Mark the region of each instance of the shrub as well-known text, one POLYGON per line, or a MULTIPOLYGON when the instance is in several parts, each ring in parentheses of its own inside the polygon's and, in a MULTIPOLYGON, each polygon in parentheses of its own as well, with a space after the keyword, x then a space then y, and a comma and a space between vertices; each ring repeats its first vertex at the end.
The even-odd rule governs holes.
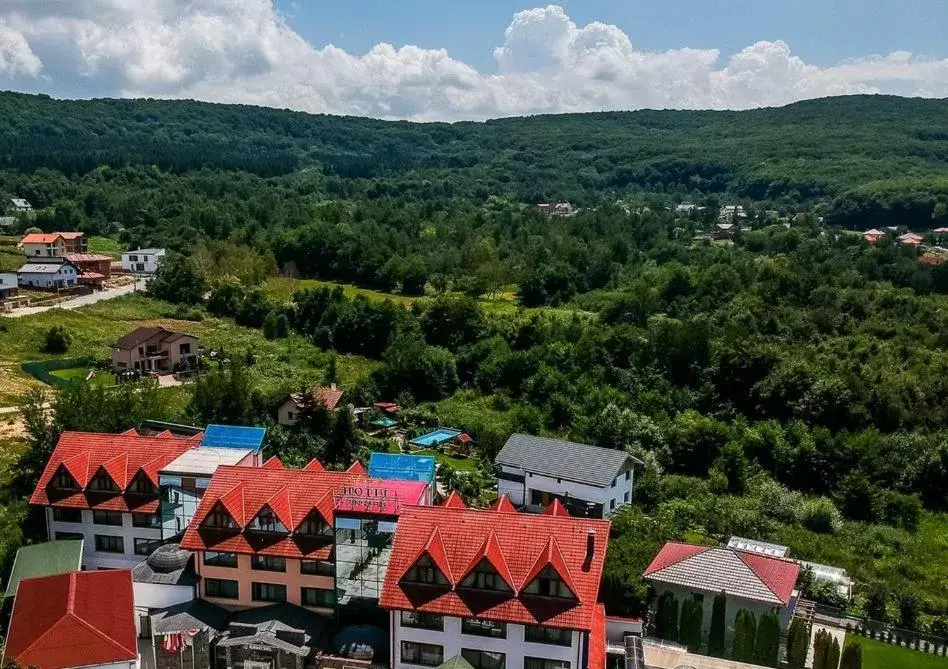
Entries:
POLYGON ((799 618, 794 618, 791 623, 788 633, 787 648, 787 660, 791 669, 801 669, 804 667, 809 649, 810 637, 810 631, 804 621, 799 618))
POLYGON ((71 343, 71 337, 63 326, 53 326, 45 332, 43 345, 41 350, 46 353, 59 354, 64 353, 68 350, 71 343))
POLYGON ((712 615, 710 624, 708 644, 708 654, 715 657, 724 657, 725 651, 726 607, 726 596, 722 593, 715 597, 712 609, 712 615))
POLYGON ((862 655, 861 646, 855 642, 847 642, 842 654, 842 661, 840 669, 861 669, 862 665, 862 655))
POLYGON ((268 314, 263 323, 263 334, 268 340, 283 339, 289 335, 289 322, 287 317, 284 313, 274 310, 268 314))
POLYGON ((753 661, 757 630, 756 618, 752 612, 745 609, 738 610, 735 620, 735 630, 732 645, 732 658, 737 661, 749 663, 753 661))
POLYGON ((679 642, 687 647, 690 652, 697 652, 701 644, 703 613, 703 607, 702 602, 696 600, 692 599, 686 599, 682 602, 679 625, 679 642))
POLYGON ((815 635, 813 643, 813 660, 812 669, 835 669, 829 662, 830 656, 832 649, 833 637, 825 630, 820 628, 815 635))
POLYGON ((780 638, 780 626, 776 614, 762 614, 758 624, 753 656, 753 661, 757 664, 776 668, 778 661, 780 638))
POLYGON ((823 497, 806 501, 801 514, 801 522, 808 529, 815 532, 827 534, 835 533, 841 527, 841 517, 839 512, 829 499, 823 497))

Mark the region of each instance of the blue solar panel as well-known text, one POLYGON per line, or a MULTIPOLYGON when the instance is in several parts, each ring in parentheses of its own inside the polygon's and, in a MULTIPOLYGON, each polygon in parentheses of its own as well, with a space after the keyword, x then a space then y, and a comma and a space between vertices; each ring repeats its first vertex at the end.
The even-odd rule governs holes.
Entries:
POLYGON ((435 476, 435 457, 429 456, 373 452, 370 457, 368 472, 371 477, 387 480, 399 480, 420 481, 428 483, 433 483, 435 476))
POLYGON ((208 425, 205 430, 201 446, 216 447, 245 448, 252 450, 260 450, 266 434, 266 428, 254 427, 217 425, 208 425))

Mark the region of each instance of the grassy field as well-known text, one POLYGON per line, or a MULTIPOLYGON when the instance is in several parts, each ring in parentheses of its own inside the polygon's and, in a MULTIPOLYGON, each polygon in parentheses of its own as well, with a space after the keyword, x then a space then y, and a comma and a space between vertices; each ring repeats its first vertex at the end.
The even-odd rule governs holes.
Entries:
MULTIPOLYGON (((11 406, 26 389, 42 384, 20 370, 21 362, 59 357, 41 353, 43 334, 53 325, 63 325, 73 338, 67 357, 87 356, 104 360, 110 353, 110 344, 129 331, 139 326, 156 325, 197 335, 207 348, 224 348, 226 355, 241 355, 250 350, 255 357, 254 371, 259 385, 265 392, 279 393, 304 383, 315 384, 322 381, 331 356, 302 337, 295 335, 283 340, 270 341, 264 338, 260 330, 236 326, 231 319, 208 318, 201 322, 177 320, 165 316, 172 311, 171 305, 136 293, 75 310, 53 310, 40 314, 14 319, 0 319, 0 406, 11 406)), ((378 363, 356 356, 337 356, 337 368, 342 388, 350 387, 370 374, 378 363)))
MULTIPOLYGON (((64 369, 51 371, 51 375, 70 381, 84 381, 90 370, 88 367, 75 367, 64 369)), ((110 372, 97 372, 90 381, 91 385, 107 387, 116 384, 115 378, 110 372)))
POLYGON ((847 637, 847 640, 855 640, 862 646, 863 658, 862 669, 948 669, 948 658, 942 657, 905 648, 882 642, 859 637, 847 637))
MULTIPOLYGON (((472 458, 463 458, 441 453, 435 450, 429 449, 424 450, 415 450, 411 451, 411 455, 425 455, 434 456, 438 464, 447 464, 457 471, 474 471, 476 468, 476 460, 472 458)), ((393 443, 389 448, 389 452, 394 453, 402 453, 399 447, 393 443)))
POLYGON ((125 246, 115 239, 108 237, 91 236, 89 240, 89 252, 96 253, 109 256, 116 259, 120 259, 122 253, 125 249, 125 246))

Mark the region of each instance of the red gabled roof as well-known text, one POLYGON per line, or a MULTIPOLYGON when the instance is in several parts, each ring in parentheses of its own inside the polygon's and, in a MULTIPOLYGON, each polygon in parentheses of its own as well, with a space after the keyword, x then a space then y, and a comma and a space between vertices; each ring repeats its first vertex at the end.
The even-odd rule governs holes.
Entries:
POLYGON ((707 551, 710 547, 676 542, 667 542, 645 570, 644 575, 648 575, 700 553, 707 551))
POLYGON ((265 505, 269 506, 291 533, 315 508, 327 523, 334 523, 334 491, 345 486, 370 481, 366 476, 341 472, 232 466, 219 466, 216 471, 181 542, 183 548, 197 551, 212 550, 245 554, 262 554, 293 558, 328 559, 332 552, 332 537, 305 538, 292 534, 261 537, 262 533, 244 529, 265 505), (202 527, 202 523, 218 502, 230 513, 239 526, 240 530, 221 530, 202 527))
POLYGON ((595 519, 513 513, 498 514, 487 510, 417 506, 404 508, 398 522, 395 540, 379 605, 391 610, 414 610, 460 617, 475 617, 521 624, 537 624, 583 631, 592 631, 609 530, 609 522, 595 519), (502 556, 514 592, 475 592, 465 588, 424 586, 402 582, 402 578, 432 540, 436 529, 452 575, 460 575, 486 553, 499 563, 502 556), (545 597, 521 593, 521 587, 531 574, 543 569, 550 562, 576 594, 577 600, 545 597), (587 559, 587 542, 590 531, 594 535, 592 555, 587 559))
POLYGON ((605 669, 607 656, 607 626, 605 609, 602 604, 597 604, 594 616, 593 628, 590 633, 589 640, 589 650, 587 658, 587 669, 605 669))
POLYGON ((737 551, 740 558, 775 595, 783 602, 788 602, 799 575, 799 565, 790 561, 779 559, 764 555, 742 551, 737 551))
POLYGON ((62 238, 61 233, 29 233, 22 238, 18 245, 29 244, 51 244, 62 238))
POLYGON ((346 473, 359 475, 363 476, 367 476, 368 472, 364 466, 361 462, 357 460, 347 469, 346 468, 346 473))
POLYGON ((537 557, 531 569, 523 579, 520 585, 520 590, 526 587, 545 569, 550 566, 560 577, 566 586, 575 594, 576 589, 568 567, 556 541, 555 536, 551 535, 540 553, 537 557))
MULTIPOLYGON (((320 404, 328 411, 335 411, 339 404, 343 395, 343 390, 331 387, 318 387, 309 391, 315 404, 320 404)), ((293 393, 290 397, 298 407, 302 405, 302 393, 293 393)))
POLYGON ((513 580, 508 567, 506 559, 501 549, 495 533, 491 530, 478 551, 474 554, 468 567, 462 574, 459 580, 460 584, 483 560, 487 560, 514 593, 518 590, 517 585, 513 580))
POLYGON ((555 499, 543 509, 542 513, 546 515, 561 516, 570 516, 569 512, 557 498, 553 498, 555 499))
POLYGON ((34 666, 43 669, 58 669, 133 661, 137 659, 137 647, 131 572, 127 570, 74 572, 39 578, 25 579, 20 583, 13 609, 4 657, 4 664, 15 660, 21 666, 34 666))
POLYGON ((313 471, 320 472, 325 471, 325 467, 322 464, 317 458, 313 458, 303 467, 303 471, 313 471))
POLYGON ((152 513, 157 510, 158 499, 129 494, 113 494, 98 492, 53 490, 48 486, 61 466, 67 470, 81 488, 85 488, 91 479, 100 468, 104 469, 123 492, 139 472, 143 472, 156 487, 158 470, 197 444, 194 439, 170 439, 140 436, 128 431, 122 434, 110 434, 71 432, 63 433, 53 451, 30 499, 30 503, 36 505, 152 513))
POLYGON ((467 508, 467 506, 457 491, 452 491, 441 505, 442 506, 448 508, 467 508))
POLYGON ((271 456, 262 466, 262 468, 269 469, 284 469, 286 468, 280 458, 276 456, 271 456))
POLYGON ((503 494, 489 505, 489 509, 494 512, 513 513, 519 513, 510 500, 508 494, 503 494))
POLYGON ((77 239, 83 237, 86 233, 75 231, 68 231, 66 232, 61 232, 57 233, 62 237, 67 240, 77 239))

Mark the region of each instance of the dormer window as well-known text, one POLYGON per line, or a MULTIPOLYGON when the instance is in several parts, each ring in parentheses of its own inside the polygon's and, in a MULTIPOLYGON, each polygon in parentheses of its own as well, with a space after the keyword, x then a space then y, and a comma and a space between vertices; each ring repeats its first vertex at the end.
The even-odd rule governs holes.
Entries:
POLYGON ((575 595, 564 582, 555 569, 551 566, 547 566, 522 591, 525 594, 568 599, 576 599, 575 595))
POLYGON ((297 533, 304 536, 333 536, 333 528, 325 522, 321 516, 315 510, 306 517, 297 529, 297 533))
POLYGON ((237 525, 232 516, 218 503, 206 517, 202 524, 205 527, 217 529, 237 529, 237 525))
POLYGON ((268 507, 264 507, 257 515, 250 524, 248 528, 255 531, 283 533, 287 533, 287 529, 272 510, 268 507))
POLYGON ((63 490, 79 490, 80 488, 78 484, 75 480, 64 467, 60 467, 50 482, 52 488, 63 490))
POLYGON ((448 586, 449 583, 446 577, 427 555, 422 555, 411 568, 407 571, 402 580, 406 583, 428 585, 448 586))
POLYGON ((128 492, 130 493, 148 495, 158 495, 158 489, 144 474, 140 473, 133 478, 128 487, 128 492))
POLYGON ((490 562, 486 558, 481 560, 478 564, 461 582, 460 587, 467 588, 500 592, 511 592, 511 588, 504 580, 490 562))
POLYGON ((88 489, 92 491, 101 492, 117 493, 121 492, 119 488, 111 477, 104 470, 100 470, 91 480, 88 485, 88 489))

